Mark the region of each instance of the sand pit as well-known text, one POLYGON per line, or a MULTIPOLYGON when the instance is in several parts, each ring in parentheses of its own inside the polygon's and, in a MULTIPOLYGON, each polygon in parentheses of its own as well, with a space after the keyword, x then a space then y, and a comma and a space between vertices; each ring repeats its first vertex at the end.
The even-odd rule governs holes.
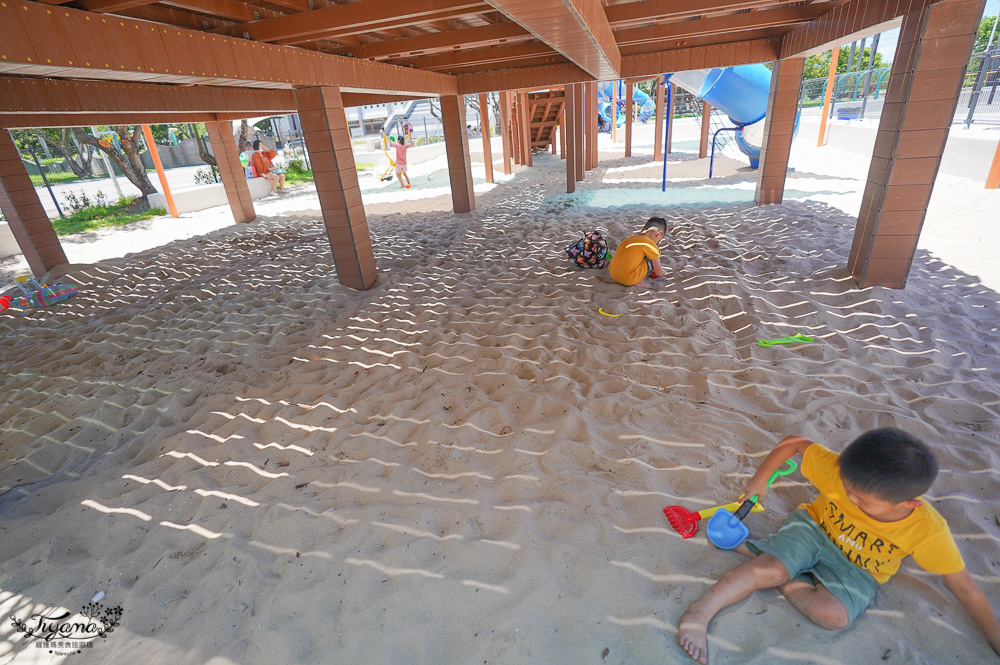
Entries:
MULTIPOLYGON (((338 285, 326 235, 309 194, 260 207, 260 220, 69 270, 82 293, 50 311, 1 313, 0 615, 79 610, 98 592, 123 611, 119 626, 93 647, 65 656, 35 647, 7 621, 1 630, 0 663, 684 663, 675 628, 683 608, 741 557, 713 548, 703 534, 682 541, 660 512, 669 503, 699 509, 734 499, 762 456, 784 435, 798 433, 840 449, 863 429, 894 424, 933 442, 944 470, 928 498, 949 520, 972 572, 995 606, 1000 606, 997 503, 1000 486, 1000 373, 997 292, 974 276, 920 249, 906 290, 856 289, 845 268, 854 222, 848 213, 812 196, 854 197, 849 179, 795 174, 788 187, 804 193, 779 206, 756 208, 751 199, 669 205, 690 194, 684 181, 673 182, 662 200, 636 205, 590 205, 649 196, 658 167, 640 157, 603 163, 574 196, 564 194, 564 165, 550 154, 496 188, 480 187, 477 213, 452 216, 447 189, 371 202, 368 213, 381 280, 363 294, 338 285), (593 227, 619 240, 657 212, 671 227, 661 246, 669 277, 652 291, 623 290, 602 273, 573 270, 560 249, 593 227), (800 332, 817 339, 811 344, 757 347, 756 340, 800 332)), ((774 592, 762 592, 718 615, 710 644, 713 663, 981 663, 996 657, 941 582, 908 563, 851 630, 834 634, 812 626, 774 592)), ((764 512, 748 521, 752 534, 765 534, 810 493, 800 475, 776 483, 764 512)), ((719 197, 745 191, 755 176, 733 161, 713 183, 719 197)), ((687 159, 671 177, 700 177, 705 163, 687 159)))

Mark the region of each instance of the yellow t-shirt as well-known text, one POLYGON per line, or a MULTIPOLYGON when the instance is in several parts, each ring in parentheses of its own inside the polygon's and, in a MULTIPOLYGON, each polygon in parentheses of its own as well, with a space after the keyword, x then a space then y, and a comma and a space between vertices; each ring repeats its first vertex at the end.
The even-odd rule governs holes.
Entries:
POLYGON ((610 276, 622 285, 631 286, 637 284, 647 276, 647 266, 644 259, 654 260, 660 258, 660 252, 655 243, 648 236, 637 234, 629 237, 619 244, 608 266, 610 276))
POLYGON ((891 522, 881 522, 873 519, 848 500, 839 472, 838 460, 840 455, 819 444, 812 444, 804 451, 801 472, 821 493, 811 504, 798 506, 807 510, 830 539, 854 564, 868 571, 880 584, 885 582, 898 570, 902 559, 911 554, 915 563, 923 569, 936 574, 948 574, 963 571, 965 564, 944 518, 921 497, 922 505, 902 520, 891 522))

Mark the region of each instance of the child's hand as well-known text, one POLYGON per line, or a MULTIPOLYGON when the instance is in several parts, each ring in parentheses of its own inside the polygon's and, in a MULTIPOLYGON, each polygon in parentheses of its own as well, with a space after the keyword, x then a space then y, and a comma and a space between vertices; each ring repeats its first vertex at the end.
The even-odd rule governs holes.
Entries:
POLYGON ((767 481, 758 481, 754 477, 747 485, 741 498, 749 498, 756 494, 758 497, 757 502, 762 503, 767 493, 768 488, 766 482, 767 481))

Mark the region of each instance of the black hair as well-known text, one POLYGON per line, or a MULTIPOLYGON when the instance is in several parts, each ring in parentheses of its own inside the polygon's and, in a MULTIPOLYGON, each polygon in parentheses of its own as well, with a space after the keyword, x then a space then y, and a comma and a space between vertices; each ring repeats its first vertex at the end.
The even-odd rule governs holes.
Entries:
POLYGON ((246 141, 243 143, 244 147, 247 146, 252 146, 251 142, 250 141, 246 141))
POLYGON ((653 216, 645 224, 642 230, 643 231, 647 230, 651 228, 656 228, 665 234, 667 229, 666 221, 661 217, 657 217, 653 216))
POLYGON ((840 476, 854 490, 873 495, 884 501, 895 504, 915 499, 930 488, 938 474, 938 463, 932 450, 926 444, 910 434, 895 428, 881 428, 864 433, 847 446, 839 458, 840 476))
POLYGON ((261 140, 255 140, 252 145, 254 150, 259 150, 261 144, 261 140))

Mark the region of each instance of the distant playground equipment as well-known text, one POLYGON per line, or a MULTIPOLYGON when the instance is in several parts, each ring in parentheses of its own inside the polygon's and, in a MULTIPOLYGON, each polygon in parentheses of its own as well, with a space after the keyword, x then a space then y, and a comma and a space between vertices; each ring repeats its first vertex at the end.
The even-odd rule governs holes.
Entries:
MULTIPOLYGON (((388 152, 388 147, 396 142, 396 136, 386 136, 384 131, 380 133, 385 154, 389 162, 389 165, 380 178, 380 182, 392 181, 394 176, 395 162, 388 152)), ((405 132, 403 142, 406 143, 409 139, 412 133, 412 125, 407 121, 403 123, 402 128, 405 132)))
POLYGON ((17 276, 14 281, 20 289, 23 295, 16 303, 22 308, 33 307, 42 307, 54 304, 67 299, 78 293, 78 286, 71 284, 59 284, 45 285, 39 284, 32 276, 17 276))
POLYGON ((612 123, 619 127, 625 123, 626 113, 633 113, 633 117, 644 123, 655 115, 655 101, 639 88, 635 87, 632 94, 633 109, 625 109, 626 85, 623 80, 607 81, 598 84, 598 113, 606 129, 601 131, 610 131, 612 123))
MULTIPOLYGON (((674 73, 669 80, 728 115, 734 126, 717 129, 713 135, 709 177, 712 173, 716 140, 720 132, 733 131, 738 148, 750 158, 751 168, 758 169, 760 156, 771 73, 762 63, 731 67, 694 70, 674 73)), ((799 119, 797 114, 795 124, 796 131, 799 119)))

